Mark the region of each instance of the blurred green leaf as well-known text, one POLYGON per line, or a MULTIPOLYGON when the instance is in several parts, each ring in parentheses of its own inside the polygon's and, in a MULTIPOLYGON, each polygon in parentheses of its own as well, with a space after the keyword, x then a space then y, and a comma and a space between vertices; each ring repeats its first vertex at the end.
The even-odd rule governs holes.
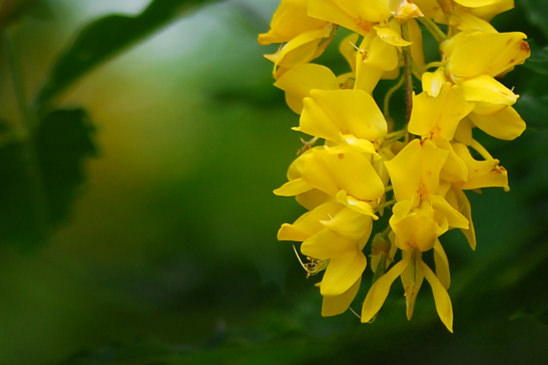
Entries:
POLYGON ((96 154, 95 144, 91 138, 94 130, 85 111, 80 108, 54 110, 41 120, 33 140, 11 138, 0 146, 0 198, 3 203, 0 207, 0 241, 20 244, 24 246, 45 240, 52 226, 62 221, 67 217, 72 202, 85 178, 83 166, 86 159, 96 154))
POLYGON ((78 188, 85 181, 84 163, 87 158, 95 156, 97 152, 93 137, 95 130, 85 110, 81 108, 58 109, 51 112, 40 122, 35 137, 36 152, 39 165, 41 170, 44 189, 47 199, 51 223, 56 223, 65 219, 78 188))
POLYGON ((530 23, 537 27, 542 32, 545 37, 548 37, 548 2, 535 0, 521 0, 521 4, 523 7, 526 14, 529 19, 530 23))
POLYGON ((526 122, 529 127, 538 128, 548 128, 548 123, 546 116, 548 113, 548 95, 542 95, 538 96, 531 93, 525 93, 520 96, 516 105, 517 110, 526 122))
POLYGON ((35 105, 39 110, 85 74, 110 58, 114 56, 175 18, 183 12, 212 1, 213 0, 153 0, 143 12, 136 16, 132 16, 113 14, 94 20, 82 29, 72 44, 63 51, 55 63, 46 82, 37 95, 35 105))

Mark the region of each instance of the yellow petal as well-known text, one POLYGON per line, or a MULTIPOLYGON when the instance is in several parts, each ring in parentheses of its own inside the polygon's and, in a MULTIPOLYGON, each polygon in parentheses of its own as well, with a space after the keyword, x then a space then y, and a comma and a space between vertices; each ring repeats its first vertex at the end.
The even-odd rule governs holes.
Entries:
POLYGON ((305 98, 303 111, 300 120, 299 131, 335 142, 343 142, 340 135, 352 135, 356 137, 372 141, 386 134, 387 125, 383 115, 371 95, 361 90, 311 90, 311 98, 305 98))
POLYGON ((351 70, 355 71, 356 67, 356 54, 357 44, 359 37, 359 33, 353 33, 344 38, 344 39, 340 44, 339 51, 344 57, 350 66, 351 70))
POLYGON ((527 36, 521 32, 498 33, 490 33, 474 31, 470 32, 461 32, 442 44, 442 52, 448 59, 447 70, 457 78, 470 78, 485 74, 492 76, 496 76, 508 70, 514 66, 523 63, 530 54, 530 50, 528 45, 524 40, 527 36))
POLYGON ((482 115, 472 112, 469 117, 476 126, 493 137, 505 140, 512 140, 520 136, 524 132, 526 125, 524 121, 513 107, 508 106, 494 114, 488 115, 482 115))
POLYGON ((372 230, 372 219, 370 216, 366 216, 355 211, 345 207, 337 212, 331 219, 325 219, 320 222, 325 228, 329 229, 346 238, 354 240, 360 240, 364 245, 372 230))
POLYGON ((409 264, 409 259, 404 258, 396 264, 386 273, 377 280, 371 287, 367 295, 363 304, 361 316, 361 322, 369 322, 378 312, 384 303, 389 292, 391 285, 409 264))
POLYGON ((320 260, 329 259, 346 254, 347 253, 356 251, 357 247, 357 243, 353 240, 343 237, 330 230, 324 228, 317 233, 304 240, 301 246, 301 251, 303 255, 309 256, 320 260))
POLYGON ((296 196, 296 200, 300 205, 309 210, 311 210, 330 199, 329 195, 317 189, 315 189, 302 193, 296 196))
POLYGON ((434 247, 434 260, 436 271, 436 275, 440 281, 440 282, 447 290, 450 286, 450 275, 449 262, 446 254, 439 240, 436 240, 434 247))
POLYGON ((309 1, 308 15, 315 18, 338 24, 346 28, 364 35, 369 31, 373 23, 380 22, 390 17, 390 11, 387 0, 368 0, 367 2, 351 0, 323 1, 309 1))
POLYGON ((473 143, 473 139, 472 130, 475 127, 469 117, 465 117, 459 124, 455 133, 454 137, 456 141, 463 143, 467 145, 471 145, 473 143))
POLYGON ((340 190, 336 196, 336 200, 347 207, 355 211, 364 215, 370 216, 377 221, 378 217, 375 214, 372 206, 368 203, 357 199, 347 194, 346 190, 340 190))
POLYGON ((357 199, 365 201, 377 200, 384 194, 385 188, 383 183, 370 162, 370 156, 366 154, 344 145, 342 145, 332 148, 319 149, 315 151, 322 164, 327 167, 338 188, 344 190, 357 199))
POLYGON ((500 0, 495 4, 489 5, 482 7, 471 9, 471 13, 486 20, 490 20, 496 15, 511 9, 514 8, 514 0, 500 0))
POLYGON ((467 147, 461 144, 455 144, 454 147, 455 151, 468 167, 469 171, 469 177, 466 183, 462 184, 461 188, 467 190, 471 190, 486 187, 502 187, 507 191, 509 190, 507 172, 503 167, 499 165, 500 161, 496 159, 484 160, 483 161, 475 160, 471 155, 467 147))
POLYGON ((408 26, 409 37, 412 43, 410 49, 412 58, 415 64, 419 70, 423 69, 425 65, 422 34, 420 27, 415 19, 411 19, 407 22, 408 26))
POLYGON ((438 147, 432 142, 428 140, 422 142, 417 139, 412 141, 391 160, 386 162, 385 165, 390 175, 396 200, 400 201, 412 199, 415 194, 437 193, 439 184, 439 174, 448 156, 448 152, 438 147))
POLYGON ((284 43, 309 30, 322 28, 327 22, 307 16, 307 0, 282 0, 278 8, 272 18, 270 25, 270 30, 266 33, 260 34, 258 38, 259 43, 263 45, 274 43, 284 43))
POLYGON ((465 100, 472 102, 485 102, 494 104, 513 105, 519 97, 501 83, 493 78, 492 76, 484 75, 480 75, 480 76, 463 81, 458 84, 463 93, 465 100))
POLYGON ((376 32, 378 37, 383 41, 393 46, 402 47, 411 45, 411 42, 406 40, 401 37, 401 33, 399 33, 394 29, 388 26, 373 26, 376 32))
POLYGON ((413 97, 413 106, 408 128, 411 133, 422 136, 434 137, 439 136, 448 141, 452 140, 459 122, 472 111, 473 105, 465 100, 460 88, 449 83, 445 83, 437 97, 433 97, 424 92, 413 97))
POLYGON ((389 222, 391 227, 395 234, 395 242, 398 247, 403 250, 417 249, 423 252, 430 250, 433 246, 436 239, 448 230, 448 226, 446 221, 442 221, 442 227, 436 219, 435 212, 430 203, 424 202, 416 208, 409 204, 409 201, 402 201, 395 204, 393 208, 393 214, 389 222))
POLYGON ((453 148, 451 143, 445 140, 439 139, 436 142, 438 146, 448 151, 449 153, 447 160, 440 174, 440 178, 444 181, 453 183, 458 182, 465 182, 468 178, 468 169, 466 165, 462 160, 455 152, 453 148))
MULTIPOLYGON (((390 71, 396 68, 399 62, 399 54, 396 46, 389 43, 376 33, 374 31, 363 38, 357 53, 357 64, 361 63, 374 68, 385 71, 390 71)), ((384 28, 379 28, 382 35, 387 38, 391 35, 393 35, 393 29, 388 27, 382 27, 384 28)))
POLYGON ((361 277, 359 277, 357 281, 346 291, 340 295, 332 296, 323 296, 321 315, 324 317, 334 316, 345 312, 353 301, 359 290, 361 281, 361 277))
POLYGON ((278 240, 283 241, 296 241, 301 242, 323 229, 324 227, 321 221, 329 219, 337 214, 343 207, 342 205, 334 201, 329 201, 304 214, 300 217, 292 224, 284 223, 278 232, 278 240))
POLYGON ((273 191, 275 195, 282 196, 294 196, 308 191, 312 189, 311 185, 301 178, 298 178, 287 182, 283 185, 273 191))
POLYGON ((450 25, 456 28, 461 31, 478 31, 496 33, 496 30, 489 22, 474 15, 466 10, 456 9, 451 15, 449 21, 450 25))
POLYGON ((446 289, 441 283, 437 277, 427 265, 423 261, 422 264, 425 278, 429 283, 432 289, 433 294, 436 308, 438 314, 441 320, 446 327, 450 332, 453 332, 452 325, 453 327, 453 314, 451 301, 446 289))
POLYGON ((440 196, 436 195, 431 195, 429 198, 433 208, 435 209, 438 216, 441 216, 448 220, 446 221, 450 227, 455 228, 468 229, 469 225, 468 219, 457 210, 448 203, 445 199, 440 196))
POLYGON ((500 2, 500 0, 454 0, 455 2, 456 3, 466 7, 476 8, 495 4, 500 2))
POLYGON ((288 105, 295 113, 300 114, 303 106, 303 98, 309 95, 312 89, 338 89, 337 78, 330 69, 322 65, 308 63, 294 67, 286 72, 276 81, 275 86, 285 91, 285 98, 288 105))
POLYGON ((461 233, 462 232, 466 238, 472 250, 476 250, 476 241, 475 230, 472 218, 471 210, 471 206, 469 201, 465 193, 460 189, 455 187, 449 190, 446 196, 447 201, 456 209, 466 217, 469 222, 469 229, 461 229, 461 233))
POLYGON ((326 25, 324 28, 311 30, 301 34, 294 38, 279 49, 276 53, 264 56, 269 60, 274 63, 274 69, 273 74, 276 79, 282 75, 281 69, 289 69, 298 65, 307 63, 320 56, 328 45, 332 29, 330 25, 326 25))
POLYGON ((424 91, 430 96, 434 97, 438 97, 441 91, 444 84, 448 81, 445 75, 444 69, 439 67, 436 71, 432 72, 427 72, 423 73, 421 79, 423 91, 424 91))
POLYGON ((339 256, 333 257, 330 261, 323 277, 320 288, 320 293, 324 296, 331 296, 340 295, 347 291, 361 276, 366 267, 366 259, 364 254, 360 251, 356 249, 353 251, 349 251, 339 256))

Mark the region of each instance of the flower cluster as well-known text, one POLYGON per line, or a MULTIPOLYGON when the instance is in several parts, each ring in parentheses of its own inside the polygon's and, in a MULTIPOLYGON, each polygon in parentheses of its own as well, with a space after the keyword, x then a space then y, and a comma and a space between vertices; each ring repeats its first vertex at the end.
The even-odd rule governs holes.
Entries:
POLYGON ((492 187, 509 189, 506 171, 473 136, 476 128, 496 138, 510 140, 519 136, 525 129, 525 123, 512 106, 519 96, 497 79, 524 61, 530 54, 525 34, 518 32, 500 33, 488 22, 492 17, 513 7, 512 0, 282 0, 272 19, 269 32, 259 35, 260 44, 281 43, 278 51, 265 57, 274 63, 275 86, 283 90, 289 107, 301 117, 295 130, 311 136, 289 168, 286 183, 274 192, 281 196, 293 196, 308 211, 291 224, 283 224, 278 233, 278 240, 301 242, 300 250, 309 260, 302 265, 311 275, 325 270, 319 288, 323 297, 322 316, 345 313, 357 295, 367 263, 364 249, 379 217, 391 214, 386 228, 381 227, 371 240, 370 265, 374 275, 361 311, 361 322, 370 321, 381 308, 394 281, 400 277, 404 290, 408 319, 412 316, 416 297, 425 278, 431 287, 438 315, 448 330, 452 331, 453 315, 448 289, 450 284, 449 263, 438 238, 450 229, 461 229, 473 250, 476 242, 469 201, 464 191, 492 187), (336 76, 328 67, 311 62, 321 55, 331 42, 337 32, 345 32, 339 50, 348 63, 348 72, 336 76), (407 113, 405 120, 393 120, 389 112, 390 100, 398 88, 403 88, 407 113), (422 33, 427 32, 438 42, 440 59, 425 64, 422 33), (372 95, 379 82, 395 83, 385 96, 382 111, 372 95), (423 253, 433 252, 434 269, 423 260, 423 253))

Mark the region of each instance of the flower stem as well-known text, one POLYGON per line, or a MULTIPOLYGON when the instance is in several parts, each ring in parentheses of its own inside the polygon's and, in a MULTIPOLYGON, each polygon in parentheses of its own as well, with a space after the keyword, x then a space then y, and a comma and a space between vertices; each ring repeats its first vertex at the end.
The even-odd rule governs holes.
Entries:
POLYGON ((405 76, 402 76, 395 85, 390 88, 387 92, 384 99, 383 106, 383 113, 387 122, 389 127, 388 130, 391 131, 393 130, 394 124, 392 119, 390 115, 390 109, 389 111, 391 97, 403 84, 405 80, 405 76))
MULTIPOLYGON (((413 86, 412 73, 411 65, 412 61, 410 49, 409 47, 403 47, 404 67, 405 88, 406 108, 406 124, 409 123, 410 118, 412 109, 413 86)), ((405 22, 402 26, 402 35, 404 39, 409 40, 408 27, 405 22)))
POLYGON ((438 43, 440 43, 447 39, 447 35, 439 28, 437 24, 430 19, 426 17, 421 17, 417 19, 423 24, 423 25, 432 35, 438 43))

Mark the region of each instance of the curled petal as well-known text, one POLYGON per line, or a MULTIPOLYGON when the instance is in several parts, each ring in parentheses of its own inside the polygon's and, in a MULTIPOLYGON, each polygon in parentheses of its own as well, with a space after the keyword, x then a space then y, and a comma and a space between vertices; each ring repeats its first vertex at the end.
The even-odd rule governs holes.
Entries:
POLYGON ((338 89, 337 78, 330 69, 322 65, 308 63, 297 66, 287 71, 275 82, 275 86, 285 91, 285 98, 288 105, 295 113, 300 114, 303 107, 303 98, 310 95, 312 89, 338 89))
POLYGON ((474 124, 488 134, 496 138, 506 140, 512 140, 520 136, 524 132, 526 125, 524 121, 513 107, 508 106, 493 114, 489 115, 481 115, 474 112, 470 114, 470 118, 474 124))

